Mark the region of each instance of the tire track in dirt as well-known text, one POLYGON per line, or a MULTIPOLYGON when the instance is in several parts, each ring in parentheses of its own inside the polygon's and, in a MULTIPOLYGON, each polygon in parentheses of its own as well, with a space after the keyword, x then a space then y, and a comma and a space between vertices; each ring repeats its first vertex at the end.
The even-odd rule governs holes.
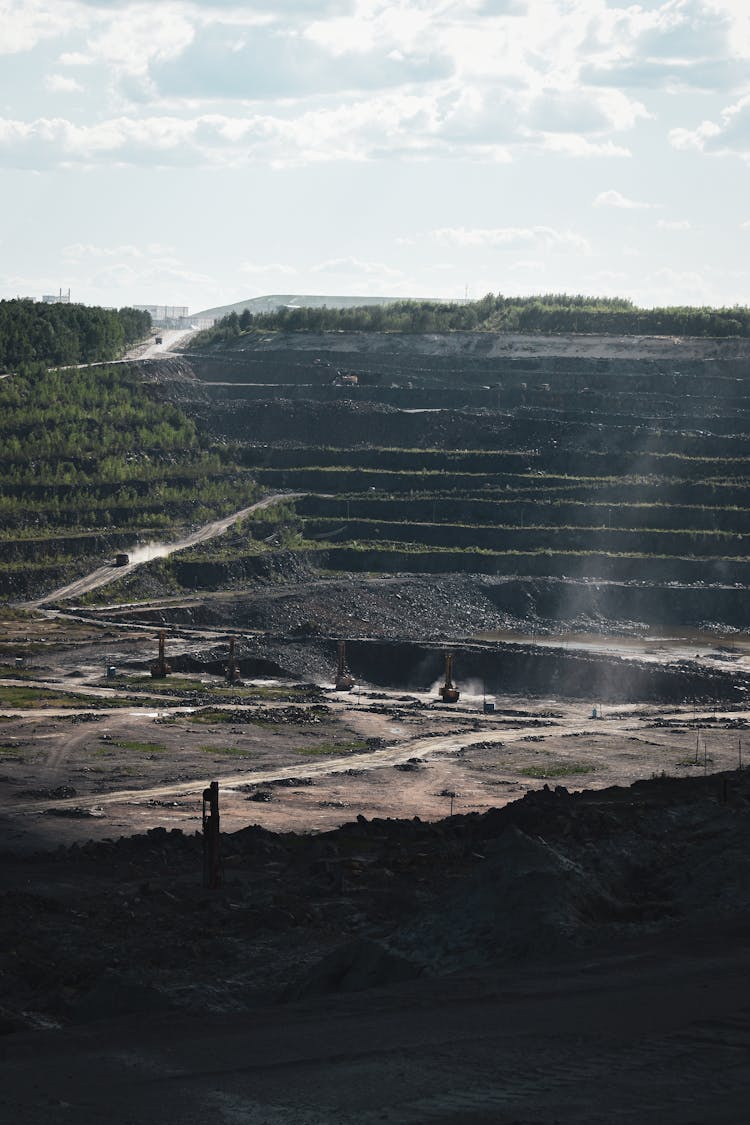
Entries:
MULTIPOLYGON (((328 757, 322 761, 301 766, 297 764, 280 768, 230 773, 219 778, 220 789, 231 792, 239 785, 262 784, 292 778, 318 778, 345 772, 353 766, 363 771, 398 765, 414 757, 429 758, 457 750, 478 740, 478 733, 473 730, 462 733, 402 740, 396 745, 362 754, 349 754, 344 757, 328 757)), ((207 784, 206 778, 194 778, 180 782, 164 784, 142 789, 114 790, 108 793, 99 793, 87 799, 87 803, 99 806, 187 796, 200 793, 207 784)), ((488 731, 481 735, 483 741, 494 741, 505 744, 523 739, 528 733, 537 731, 535 727, 529 725, 510 732, 506 730, 488 731)), ((32 812, 41 808, 64 808, 81 803, 82 798, 53 801, 18 803, 17 811, 32 812)), ((562 724, 559 731, 564 731, 566 727, 562 724)))

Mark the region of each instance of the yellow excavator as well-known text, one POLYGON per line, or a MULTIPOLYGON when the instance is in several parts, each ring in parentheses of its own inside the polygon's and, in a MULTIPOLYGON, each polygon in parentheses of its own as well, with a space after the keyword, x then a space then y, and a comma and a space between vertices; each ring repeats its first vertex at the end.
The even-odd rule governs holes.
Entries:
POLYGON ((453 653, 446 653, 445 658, 445 682, 439 689, 439 694, 445 703, 455 703, 459 700, 460 693, 455 687, 452 680, 453 668, 453 661, 454 657, 453 653))

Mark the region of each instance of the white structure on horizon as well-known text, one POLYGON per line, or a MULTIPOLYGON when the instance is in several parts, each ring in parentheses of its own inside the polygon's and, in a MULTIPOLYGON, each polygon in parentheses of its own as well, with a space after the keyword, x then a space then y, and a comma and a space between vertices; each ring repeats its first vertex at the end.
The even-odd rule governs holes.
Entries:
POLYGON ((42 303, 53 304, 67 304, 71 303, 71 292, 69 287, 66 294, 60 287, 58 295, 42 295, 42 303))
POLYGON ((188 306, 177 306, 157 305, 137 304, 133 306, 136 310, 148 312, 151 316, 152 320, 155 324, 172 325, 179 326, 179 322, 188 317, 188 306))

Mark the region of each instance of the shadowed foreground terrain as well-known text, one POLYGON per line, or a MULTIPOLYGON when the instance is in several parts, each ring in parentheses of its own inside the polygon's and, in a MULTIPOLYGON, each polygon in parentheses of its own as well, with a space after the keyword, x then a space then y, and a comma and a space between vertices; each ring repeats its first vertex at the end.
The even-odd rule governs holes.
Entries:
POLYGON ((2 915, 4 1059, 0 1100, 4 1119, 28 1122, 195 1122, 342 1123, 387 1120, 401 1122, 740 1122, 749 1092, 750 999, 746 969, 750 894, 750 777, 739 772, 573 794, 545 787, 502 809, 435 822, 358 819, 319 836, 277 835, 252 826, 223 840, 224 886, 217 893, 200 890, 200 838, 160 828, 139 836, 5 858, 6 882, 2 915))

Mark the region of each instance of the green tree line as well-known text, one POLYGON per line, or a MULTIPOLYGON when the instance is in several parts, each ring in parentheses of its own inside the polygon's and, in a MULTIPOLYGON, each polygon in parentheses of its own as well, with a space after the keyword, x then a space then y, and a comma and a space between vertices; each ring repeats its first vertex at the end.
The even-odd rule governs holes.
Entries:
POLYGON ((113 310, 76 304, 48 304, 27 299, 0 300, 0 370, 11 370, 30 365, 62 365, 110 360, 119 356, 125 348, 147 335, 151 327, 150 313, 130 308, 113 310))
POLYGON ((249 473, 216 449, 202 448, 195 424, 177 406, 151 397, 149 385, 137 379, 128 365, 104 365, 63 370, 28 367, 0 381, 0 538, 26 530, 60 526, 109 528, 179 524, 230 511, 255 498, 258 491, 249 473))
POLYGON ((289 332, 344 331, 423 332, 467 331, 588 333, 636 335, 669 335, 703 337, 750 337, 750 308, 743 306, 724 308, 683 306, 643 309, 624 298, 604 298, 581 295, 551 294, 533 297, 509 297, 489 293, 478 301, 456 303, 429 301, 398 301, 390 304, 339 309, 323 307, 284 307, 274 312, 253 314, 247 308, 240 314, 233 312, 194 339, 194 346, 232 340, 247 332, 272 330, 289 332))

